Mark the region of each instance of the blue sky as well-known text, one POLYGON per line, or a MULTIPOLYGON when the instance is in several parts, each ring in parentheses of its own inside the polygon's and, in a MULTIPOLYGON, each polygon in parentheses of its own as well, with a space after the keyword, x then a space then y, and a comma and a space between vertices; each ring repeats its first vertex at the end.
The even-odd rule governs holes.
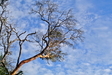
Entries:
MULTIPOLYGON (((63 62, 54 62, 56 63, 50 62, 50 64, 49 65, 46 61, 42 61, 39 59, 36 60, 31 62, 24 65, 23 65, 21 69, 23 70, 25 75, 112 75, 112 0, 58 0, 55 2, 59 3, 60 8, 66 10, 72 7, 74 15, 79 22, 79 26, 84 30, 84 38, 85 36, 84 42, 79 42, 76 48, 77 49, 73 49, 68 46, 66 46, 62 49, 66 52, 68 52, 68 54, 63 62)), ((27 28, 24 27, 27 27, 32 31, 36 30, 35 26, 37 25, 35 24, 41 24, 42 27, 41 27, 44 32, 45 29, 44 24, 40 23, 34 19, 35 17, 35 15, 29 16, 28 13, 31 10, 28 8, 32 7, 29 5, 35 0, 10 0, 11 2, 8 8, 10 10, 12 18, 15 19, 14 22, 17 22, 19 27, 18 30, 22 31, 21 28, 23 28, 23 30, 27 28), (33 16, 33 20, 32 18, 33 16)), ((23 54, 28 53, 30 58, 30 56, 34 53, 27 51, 33 48, 35 48, 31 44, 29 48, 28 46, 26 51, 26 47, 24 47, 23 54)), ((29 56, 25 56, 23 57, 27 57, 29 56)))

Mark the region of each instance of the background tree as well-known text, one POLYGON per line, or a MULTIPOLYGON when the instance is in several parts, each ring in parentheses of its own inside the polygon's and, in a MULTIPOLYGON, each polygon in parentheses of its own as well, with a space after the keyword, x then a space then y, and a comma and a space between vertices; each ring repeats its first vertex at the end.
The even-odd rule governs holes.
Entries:
MULTIPOLYGON (((74 19, 74 15, 71 10, 65 11, 60 11, 57 4, 49 0, 39 0, 41 1, 36 1, 34 5, 33 3, 33 7, 31 11, 31 14, 33 14, 37 15, 37 21, 38 19, 38 18, 45 24, 46 28, 46 29, 44 32, 40 31, 37 30, 37 31, 30 33, 26 32, 28 31, 21 32, 17 31, 16 25, 15 27, 11 22, 10 19, 7 18, 8 13, 6 11, 6 7, 7 3, 5 3, 2 5, 1 6, 2 10, 0 16, 0 46, 2 50, 3 54, 3 56, 0 62, 2 63, 6 63, 4 61, 6 60, 13 54, 14 50, 13 45, 17 44, 16 45, 16 48, 18 44, 19 48, 15 51, 18 51, 18 56, 16 60, 15 67, 13 63, 13 67, 11 66, 6 66, 6 70, 7 69, 9 74, 12 75, 22 74, 22 71, 19 71, 20 67, 24 64, 34 60, 38 58, 40 58, 46 60, 56 61, 59 60, 59 61, 63 60, 65 54, 61 49, 61 47, 65 45, 70 45, 68 46, 74 47, 75 44, 77 40, 82 40, 82 35, 83 31, 82 30, 77 28, 77 22, 75 18, 74 19), (22 60, 20 60, 23 48, 23 46, 25 42, 32 43, 36 43, 38 47, 36 47, 40 50, 35 55, 29 58, 22 60), (25 37, 22 37, 23 36, 25 37)), ((10 61, 12 62, 11 59, 10 61)), ((10 65, 12 65, 11 63, 10 65)))
MULTIPOLYGON (((4 63, 2 62, 0 62, 0 75, 9 75, 8 69, 6 67, 7 63, 5 59, 4 63)), ((3 57, 1 53, 0 57, 0 61, 1 61, 3 57)))

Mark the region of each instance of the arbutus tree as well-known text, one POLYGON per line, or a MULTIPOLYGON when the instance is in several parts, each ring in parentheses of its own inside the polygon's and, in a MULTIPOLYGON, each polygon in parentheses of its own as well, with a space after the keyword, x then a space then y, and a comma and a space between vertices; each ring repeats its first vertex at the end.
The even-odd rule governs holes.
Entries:
POLYGON ((2 62, 5 66, 3 67, 8 71, 8 75, 19 75, 23 73, 22 71, 19 71, 20 67, 26 63, 30 62, 39 58, 44 59, 42 60, 60 61, 64 59, 64 55, 66 55, 67 54, 62 51, 62 47, 65 45, 68 45, 72 47, 74 47, 76 43, 77 40, 82 40, 82 35, 83 31, 82 30, 77 28, 77 22, 74 16, 74 14, 72 14, 72 10, 64 11, 60 11, 59 8, 58 4, 50 0, 39 0, 41 1, 37 1, 33 4, 33 8, 31 8, 30 16, 31 14, 35 14, 37 16, 37 20, 41 20, 45 25, 46 30, 42 31, 37 30, 37 31, 30 33, 26 32, 28 31, 21 32, 17 31, 17 30, 16 26, 12 24, 10 20, 8 22, 7 17, 8 14, 6 10, 7 3, 1 4, 0 19, 0 47, 2 50, 3 55, 0 61, 1 64, 2 62), (35 55, 31 57, 26 59, 20 60, 21 58, 23 47, 24 43, 28 43, 26 42, 31 43, 36 43, 38 47, 37 48, 39 49, 36 55, 35 55), (13 45, 18 45, 18 49, 15 51, 18 51, 18 56, 16 59, 15 66, 12 67, 8 65, 12 65, 13 64, 6 65, 4 61, 5 61, 10 58, 7 57, 11 56, 14 50, 13 45), (25 37, 22 37, 23 36, 25 37))

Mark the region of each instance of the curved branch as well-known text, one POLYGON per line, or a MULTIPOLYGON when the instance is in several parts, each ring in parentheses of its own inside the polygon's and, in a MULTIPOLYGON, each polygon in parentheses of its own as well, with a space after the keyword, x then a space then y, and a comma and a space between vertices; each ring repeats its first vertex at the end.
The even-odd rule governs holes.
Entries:
POLYGON ((19 63, 17 67, 16 65, 16 67, 11 74, 12 75, 16 75, 21 66, 24 65, 24 64, 34 60, 40 57, 41 58, 46 58, 50 56, 48 55, 43 56, 41 53, 38 54, 30 58, 24 60, 19 63))

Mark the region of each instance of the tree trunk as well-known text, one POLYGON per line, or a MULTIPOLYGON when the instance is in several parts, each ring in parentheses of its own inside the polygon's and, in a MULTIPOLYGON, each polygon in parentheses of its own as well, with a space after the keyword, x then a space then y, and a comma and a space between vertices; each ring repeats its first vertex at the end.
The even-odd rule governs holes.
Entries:
POLYGON ((42 54, 38 54, 34 56, 25 60, 21 61, 16 67, 11 74, 12 75, 16 75, 21 66, 24 64, 36 59, 36 58, 43 57, 42 54))
POLYGON ((11 74, 12 75, 16 75, 21 66, 24 64, 34 60, 40 57, 41 58, 49 58, 49 55, 44 55, 43 57, 42 53, 40 53, 32 57, 22 61, 18 64, 11 74))

